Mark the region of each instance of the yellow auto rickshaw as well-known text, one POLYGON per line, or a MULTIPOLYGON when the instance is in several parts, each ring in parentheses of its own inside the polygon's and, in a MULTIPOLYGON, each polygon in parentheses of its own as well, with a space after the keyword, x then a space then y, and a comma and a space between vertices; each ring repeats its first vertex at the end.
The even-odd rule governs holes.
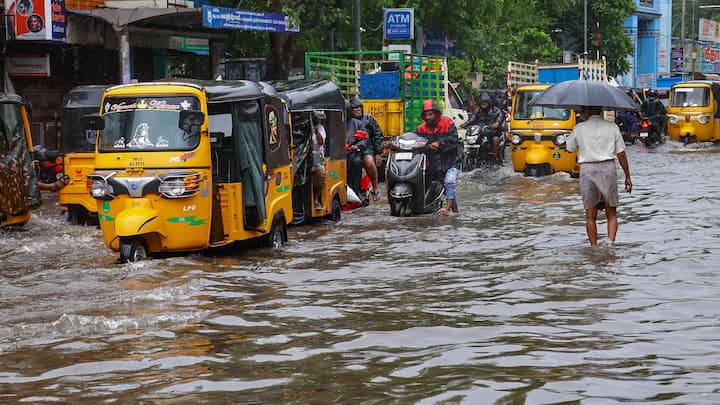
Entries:
POLYGON ((83 225, 98 225, 97 214, 97 203, 87 191, 86 181, 86 175, 93 172, 95 141, 95 137, 93 132, 80 127, 80 117, 89 114, 95 114, 99 112, 102 95, 109 85, 84 85, 74 87, 64 95, 61 106, 61 135, 59 143, 63 171, 68 179, 67 185, 58 191, 58 201, 66 213, 68 222, 83 225))
POLYGON ((343 207, 347 202, 345 104, 344 98, 336 83, 324 80, 294 80, 292 81, 272 81, 272 85, 286 102, 292 136, 291 152, 293 156, 294 168, 293 197, 293 224, 305 223, 312 218, 326 218, 336 222, 340 221, 343 207), (321 155, 312 149, 318 124, 324 127, 326 135, 321 155))
POLYGON ((22 226, 30 220, 32 210, 39 207, 42 201, 38 185, 36 169, 32 156, 32 141, 29 120, 29 108, 24 99, 18 95, 6 93, 0 93, 0 228, 11 225, 22 226))
POLYGON ((515 172, 522 172, 527 176, 541 176, 548 175, 558 172, 566 172, 575 177, 579 177, 579 168, 576 157, 577 153, 566 151, 566 139, 574 128, 576 121, 575 112, 570 109, 554 108, 528 105, 529 101, 535 96, 550 86, 549 84, 520 85, 515 91, 512 98, 511 111, 509 126, 509 136, 511 143, 511 158, 515 172))
POLYGON ((666 113, 667 119, 668 134, 671 139, 684 143, 701 142, 714 142, 720 140, 720 100, 720 82, 705 80, 694 80, 675 84, 671 87, 668 105, 666 113))
POLYGON ((104 94, 100 116, 85 116, 84 121, 88 128, 98 130, 94 162, 95 172, 87 177, 91 194, 98 202, 98 218, 106 246, 120 253, 120 262, 140 260, 152 254, 201 250, 249 240, 258 241, 264 246, 279 247, 287 241, 287 225, 292 219, 292 164, 289 150, 290 136, 286 132, 285 105, 273 87, 266 83, 249 81, 204 81, 180 80, 120 85, 109 88, 104 94))

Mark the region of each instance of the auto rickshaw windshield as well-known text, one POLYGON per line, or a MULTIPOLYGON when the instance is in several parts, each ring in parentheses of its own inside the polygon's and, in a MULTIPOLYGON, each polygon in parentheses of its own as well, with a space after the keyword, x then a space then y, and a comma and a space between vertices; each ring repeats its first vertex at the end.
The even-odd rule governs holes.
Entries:
POLYGON ((99 136, 98 151, 103 152, 126 150, 160 151, 177 150, 190 150, 198 146, 200 138, 197 132, 189 133, 180 128, 178 124, 181 110, 199 110, 199 101, 194 96, 181 96, 159 97, 149 96, 147 97, 108 97, 103 104, 103 117, 105 121, 105 127, 99 136))
POLYGON ((709 106, 709 87, 676 87, 672 91, 671 98, 671 107, 688 107, 709 106))
POLYGON ((561 120, 568 120, 570 116, 569 110, 561 108, 554 108, 539 106, 532 106, 528 104, 532 98, 539 94, 541 91, 526 91, 518 92, 515 99, 517 104, 514 114, 514 119, 538 119, 561 120))

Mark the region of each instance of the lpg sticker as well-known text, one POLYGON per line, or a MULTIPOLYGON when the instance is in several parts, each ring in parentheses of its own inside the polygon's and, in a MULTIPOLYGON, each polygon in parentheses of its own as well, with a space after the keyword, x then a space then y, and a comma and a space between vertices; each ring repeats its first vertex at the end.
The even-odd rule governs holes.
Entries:
POLYGON ((553 155, 553 159, 555 160, 559 160, 560 158, 560 154, 559 152, 555 152, 553 155))
POLYGON ((182 162, 186 162, 190 160, 195 157, 195 152, 193 151, 194 152, 189 152, 185 153, 182 155, 178 156, 174 156, 169 159, 170 164, 171 163, 182 162))

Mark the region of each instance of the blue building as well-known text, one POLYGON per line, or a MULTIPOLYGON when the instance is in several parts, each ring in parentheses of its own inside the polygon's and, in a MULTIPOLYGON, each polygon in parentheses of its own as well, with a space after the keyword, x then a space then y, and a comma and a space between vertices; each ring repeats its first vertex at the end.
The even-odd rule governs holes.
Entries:
POLYGON ((671 29, 672 5, 671 0, 636 0, 636 9, 626 20, 624 24, 625 34, 631 38, 635 47, 635 52, 627 58, 631 68, 626 74, 618 77, 618 82, 629 87, 668 87, 673 82, 682 79, 671 77, 673 64, 671 59, 672 47, 671 29))

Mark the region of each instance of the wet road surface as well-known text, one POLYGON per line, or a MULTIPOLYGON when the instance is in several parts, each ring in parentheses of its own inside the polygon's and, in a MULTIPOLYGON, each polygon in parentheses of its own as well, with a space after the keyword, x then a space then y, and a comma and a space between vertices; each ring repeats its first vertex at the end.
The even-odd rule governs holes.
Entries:
MULTIPOLYGON (((338 403, 504 403, 720 403, 720 339, 719 335, 720 185, 714 175, 720 164, 720 147, 706 144, 685 146, 670 142, 651 150, 634 144, 627 148, 635 190, 621 194, 617 245, 588 247, 577 181, 562 173, 544 178, 525 178, 506 167, 494 173, 463 173, 459 181, 460 216, 390 217, 386 201, 345 214, 339 225, 327 223, 290 229, 290 243, 279 250, 252 250, 180 256, 116 265, 116 255, 104 247, 98 228, 65 225, 55 218, 59 210, 50 196, 24 229, 0 232, 0 402, 5 403, 338 403)), ((599 237, 606 237, 606 223, 600 214, 599 237)))

